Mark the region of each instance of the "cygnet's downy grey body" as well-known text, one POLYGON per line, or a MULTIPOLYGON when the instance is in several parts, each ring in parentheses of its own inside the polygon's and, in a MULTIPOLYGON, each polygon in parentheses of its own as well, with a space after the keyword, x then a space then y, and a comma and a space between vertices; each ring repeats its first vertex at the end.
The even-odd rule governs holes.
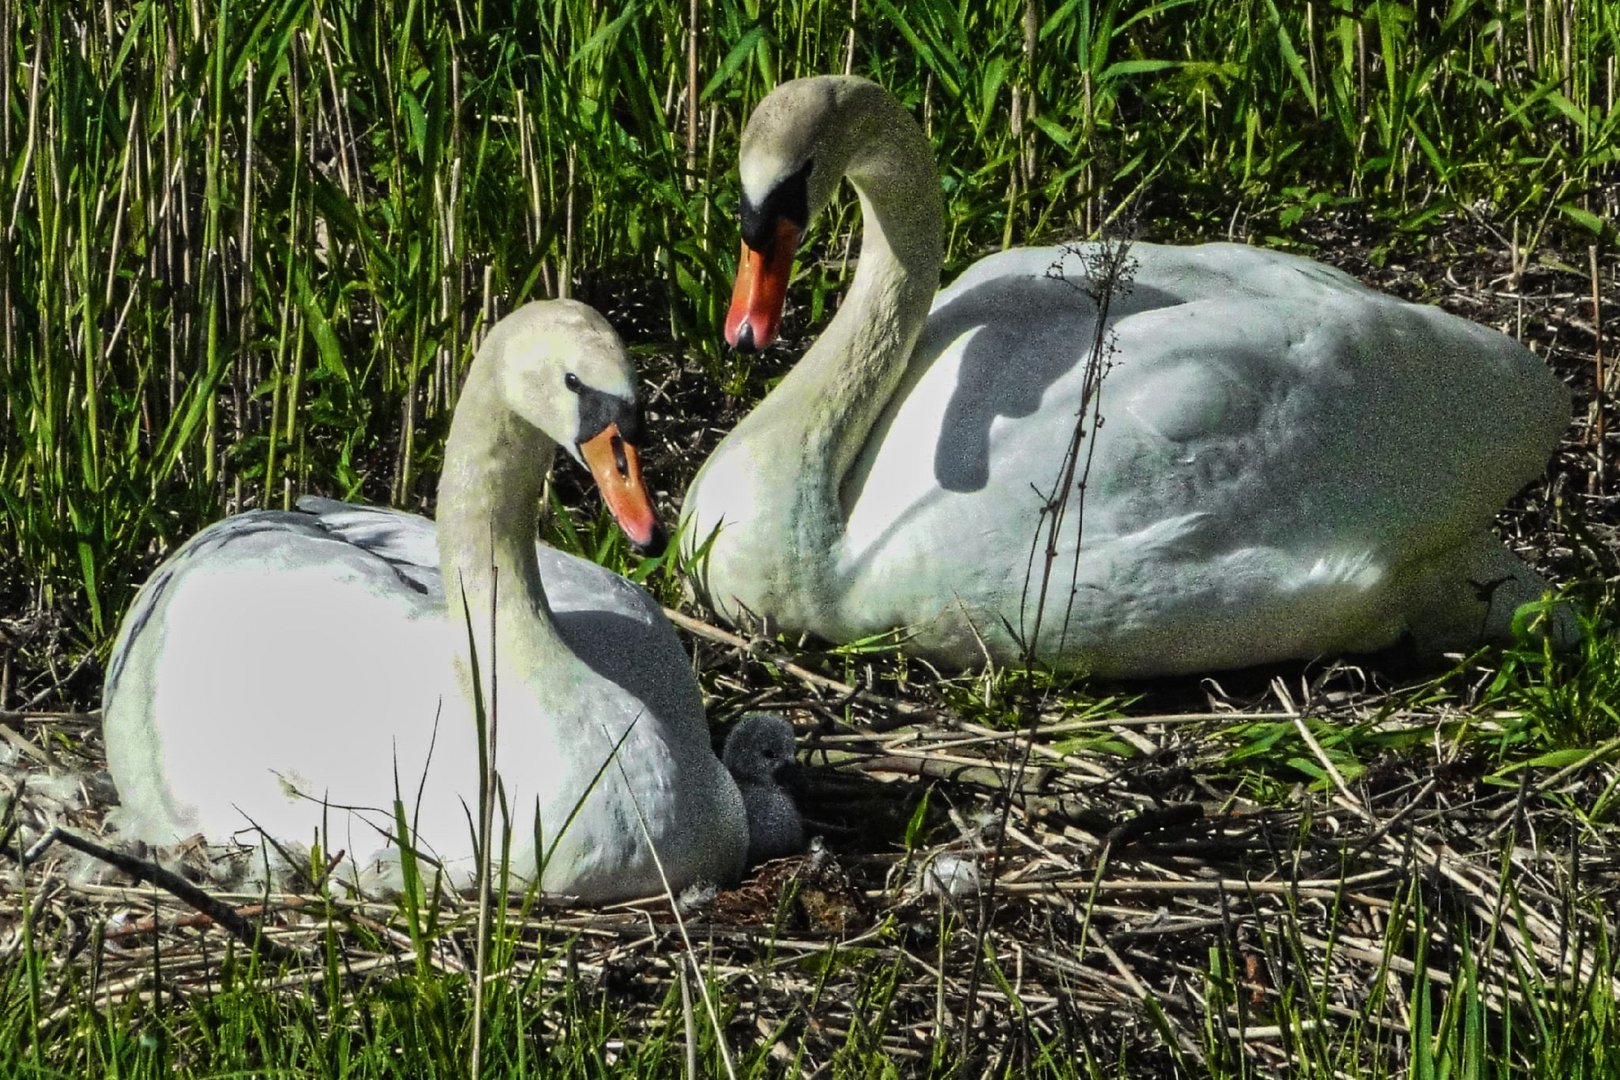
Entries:
POLYGON ((792 725, 778 714, 756 713, 743 717, 726 737, 722 761, 742 793, 749 830, 748 864, 753 864, 804 852, 806 842, 803 823, 794 795, 803 789, 803 775, 795 755, 796 746, 792 725))

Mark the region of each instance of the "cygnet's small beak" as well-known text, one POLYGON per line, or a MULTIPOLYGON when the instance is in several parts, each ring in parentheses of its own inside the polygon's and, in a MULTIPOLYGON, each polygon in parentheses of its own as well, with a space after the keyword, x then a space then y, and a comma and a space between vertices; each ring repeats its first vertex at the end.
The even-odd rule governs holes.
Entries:
POLYGON ((617 423, 609 423, 598 434, 579 443, 579 449, 601 492, 608 508, 636 550, 642 554, 656 555, 662 552, 667 539, 643 480, 636 446, 621 436, 617 423))
POLYGON ((778 786, 789 792, 796 800, 802 800, 808 792, 807 776, 803 768, 797 760, 788 759, 776 768, 774 779, 778 786))
POLYGON ((801 235, 801 229, 786 217, 778 218, 772 241, 763 252, 754 250, 745 240, 742 245, 732 301, 725 324, 725 336, 728 344, 744 352, 762 350, 775 342, 779 331, 795 252, 801 235))

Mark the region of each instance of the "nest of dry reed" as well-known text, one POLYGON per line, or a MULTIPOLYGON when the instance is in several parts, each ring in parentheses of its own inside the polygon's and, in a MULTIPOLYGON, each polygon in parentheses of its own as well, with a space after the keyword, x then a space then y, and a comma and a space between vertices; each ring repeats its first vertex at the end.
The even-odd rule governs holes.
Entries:
MULTIPOLYGON (((1242 710, 1210 688, 1213 710, 1106 718, 1049 717, 1031 732, 990 728, 916 702, 893 702, 823 676, 758 686, 746 679, 758 657, 737 653, 717 684, 798 719, 811 777, 807 814, 825 838, 825 850, 764 866, 739 889, 677 906, 662 898, 598 911, 543 908, 512 916, 533 948, 512 961, 511 976, 587 980, 624 1012, 654 1015, 670 980, 689 977, 681 922, 711 984, 733 1004, 727 1039, 739 1052, 769 1039, 809 1069, 833 1059, 862 1022, 871 972, 894 973, 880 1040, 885 1055, 923 1067, 942 1038, 1009 1064, 1038 1047, 1079 1040, 1104 1061, 1128 1045, 1147 1071, 1224 1052, 1283 1068, 1312 1027, 1332 1020, 1383 1030, 1367 1043, 1401 1054, 1411 1029, 1414 979, 1444 992, 1467 969, 1491 1011, 1525 1009, 1526 971, 1546 986, 1613 977, 1593 943, 1612 939, 1617 927, 1582 898, 1620 895, 1615 830, 1583 827, 1564 807, 1591 805, 1620 778, 1613 761, 1525 774, 1517 788, 1486 785, 1486 763, 1445 752, 1382 761, 1350 785, 1320 756, 1331 785, 1261 805, 1205 777, 1215 763, 1208 736, 1240 722, 1294 722, 1305 736, 1321 721, 1432 736, 1464 714, 1406 706, 1407 696, 1371 692, 1360 669, 1340 668, 1292 690, 1280 676, 1242 710), (1101 736, 1131 745, 1130 757, 1070 748, 1101 736), (858 957, 829 974, 820 959, 834 953, 858 957), (1321 1001, 1301 1023, 1299 997, 1321 1001)), ((153 948, 161 950, 165 993, 207 988, 215 978, 232 929, 162 884, 132 884, 114 867, 94 880, 64 854, 39 861, 0 899, 0 953, 16 953, 25 930, 51 951, 49 970, 92 967, 98 1001, 154 997, 153 948)), ((327 978, 323 944, 333 910, 354 933, 344 934, 345 993, 417 964, 394 904, 320 895, 216 896, 251 928, 236 947, 274 947, 290 991, 327 978)), ((112 792, 95 777, 97 737, 92 716, 9 717, 9 746, 32 746, 5 770, 13 801, 11 850, 56 823, 97 836, 112 792)), ((452 973, 472 966, 470 905, 425 960, 452 973)))

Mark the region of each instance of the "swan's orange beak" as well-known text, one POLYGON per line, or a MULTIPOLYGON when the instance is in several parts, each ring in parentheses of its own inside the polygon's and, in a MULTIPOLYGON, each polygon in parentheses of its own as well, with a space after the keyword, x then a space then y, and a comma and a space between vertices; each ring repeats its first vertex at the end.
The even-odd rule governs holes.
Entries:
POLYGON ((778 218, 771 243, 764 252, 754 251, 745 240, 742 247, 732 301, 725 325, 725 336, 728 344, 743 351, 753 351, 765 348, 776 340, 783 312, 793 259, 801 234, 799 227, 786 218, 778 218))
POLYGON ((663 545, 663 533, 649 493, 644 485, 636 446, 622 437, 617 424, 611 422, 595 436, 579 444, 579 449, 601 492, 607 507, 637 550, 656 555, 663 545))

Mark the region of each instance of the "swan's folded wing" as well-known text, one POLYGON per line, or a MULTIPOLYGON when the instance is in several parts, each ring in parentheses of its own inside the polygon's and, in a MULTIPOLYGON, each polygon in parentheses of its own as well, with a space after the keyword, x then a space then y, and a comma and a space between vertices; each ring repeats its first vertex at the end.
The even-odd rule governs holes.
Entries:
POLYGON ((303 496, 296 503, 301 514, 312 517, 322 532, 384 560, 402 580, 431 595, 439 595, 441 587, 435 525, 424 517, 391 509, 362 506, 314 496, 303 496))

